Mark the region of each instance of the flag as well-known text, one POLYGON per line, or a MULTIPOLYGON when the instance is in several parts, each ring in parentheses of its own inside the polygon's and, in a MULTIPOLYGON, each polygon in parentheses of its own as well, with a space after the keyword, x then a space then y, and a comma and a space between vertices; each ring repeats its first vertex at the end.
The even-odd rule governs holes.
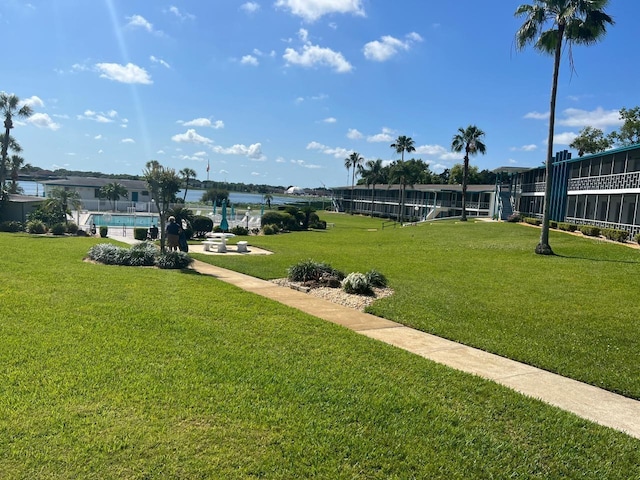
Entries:
POLYGON ((206 170, 208 174, 210 169, 209 163, 209 159, 208 161, 206 170))

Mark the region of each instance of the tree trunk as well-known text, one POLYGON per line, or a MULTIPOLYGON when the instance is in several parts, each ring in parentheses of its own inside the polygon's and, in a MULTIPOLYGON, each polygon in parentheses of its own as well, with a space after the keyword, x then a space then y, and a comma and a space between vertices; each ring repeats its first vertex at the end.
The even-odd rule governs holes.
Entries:
POLYGON ((462 212, 461 221, 467 222, 466 207, 466 196, 468 179, 469 161, 469 155, 468 157, 469 150, 469 146, 467 145, 464 159, 463 164, 463 170, 462 193, 462 212))
POLYGON ((355 205, 354 198, 354 193, 355 173, 355 163, 353 166, 352 178, 351 197, 351 207, 350 212, 352 216, 354 213, 354 203, 355 205))
POLYGON ((2 145, 1 154, 0 177, 0 191, 3 191, 5 183, 6 177, 6 162, 8 154, 8 150, 10 137, 10 130, 12 127, 12 122, 10 113, 5 120, 4 124, 5 126, 5 133, 4 140, 2 145))
POLYGON ((551 198, 552 183, 553 145, 557 88, 561 55, 562 42, 565 26, 562 22, 558 28, 558 39, 555 52, 554 61, 554 68, 551 93, 549 126, 546 167, 545 172, 545 186, 543 210, 543 217, 540 240, 535 249, 535 254, 548 255, 554 254, 549 243, 550 202, 551 198))

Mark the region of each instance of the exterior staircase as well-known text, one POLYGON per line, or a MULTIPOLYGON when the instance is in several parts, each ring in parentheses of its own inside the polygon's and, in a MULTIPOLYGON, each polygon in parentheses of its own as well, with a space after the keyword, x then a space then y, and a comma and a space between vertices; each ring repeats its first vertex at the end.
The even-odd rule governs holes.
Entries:
POLYGON ((511 193, 507 190, 500 190, 501 214, 501 220, 506 220, 513 214, 513 210, 511 202, 511 193))

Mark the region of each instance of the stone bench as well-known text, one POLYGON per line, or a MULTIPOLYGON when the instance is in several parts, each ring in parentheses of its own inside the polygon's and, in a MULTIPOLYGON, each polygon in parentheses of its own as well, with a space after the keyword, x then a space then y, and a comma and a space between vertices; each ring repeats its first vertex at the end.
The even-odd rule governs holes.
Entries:
POLYGON ((247 253, 248 251, 248 242, 246 241, 238 241, 236 245, 237 250, 235 250, 239 253, 247 253))
POLYGON ((227 253, 226 243, 226 239, 210 239, 202 242, 203 247, 203 251, 208 252, 227 253))

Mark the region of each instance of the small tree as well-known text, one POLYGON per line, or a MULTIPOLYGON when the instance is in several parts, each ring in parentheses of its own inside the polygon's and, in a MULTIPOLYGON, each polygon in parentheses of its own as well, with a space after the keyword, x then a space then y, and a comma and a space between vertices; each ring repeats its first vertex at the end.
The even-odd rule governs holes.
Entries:
POLYGON ((6 171, 8 159, 8 151, 11 139, 10 133, 13 128, 13 117, 16 116, 20 118, 27 118, 33 114, 32 110, 30 106, 22 104, 16 95, 0 92, 0 115, 4 117, 4 124, 5 130, 1 147, 0 176, 0 189, 4 192, 6 176, 6 171))
POLYGON ((225 190, 219 190, 212 188, 206 190, 203 194, 200 201, 204 203, 211 202, 213 206, 221 206, 224 200, 228 200, 229 192, 225 190))
POLYGON ((611 148, 613 141, 611 136, 605 138, 603 131, 599 129, 587 126, 582 129, 578 135, 568 147, 578 150, 578 154, 581 158, 585 153, 590 154, 601 152, 611 148))
POLYGON ((189 180, 191 179, 195 179, 197 176, 197 172, 194 170, 190 168, 183 168, 179 173, 182 177, 184 184, 183 202, 186 202, 187 190, 188 192, 189 184, 189 180))
POLYGON ((609 136, 609 140, 621 146, 627 146, 640 143, 640 107, 638 106, 630 109, 622 108, 619 110, 620 118, 624 122, 619 131, 620 132, 612 132, 609 136))
POLYGON ((82 204, 80 194, 74 190, 67 190, 58 187, 51 190, 49 195, 51 200, 48 203, 51 210, 60 209, 61 218, 63 215, 65 224, 69 223, 66 215, 70 214, 70 207, 75 210, 78 210, 82 204))
POLYGON ((177 193, 180 189, 181 182, 180 178, 173 169, 163 167, 159 162, 152 160, 147 163, 143 174, 151 195, 158 209, 160 222, 160 229, 161 251, 165 252, 166 235, 165 230, 167 210, 169 210, 171 203, 175 203, 177 193))

